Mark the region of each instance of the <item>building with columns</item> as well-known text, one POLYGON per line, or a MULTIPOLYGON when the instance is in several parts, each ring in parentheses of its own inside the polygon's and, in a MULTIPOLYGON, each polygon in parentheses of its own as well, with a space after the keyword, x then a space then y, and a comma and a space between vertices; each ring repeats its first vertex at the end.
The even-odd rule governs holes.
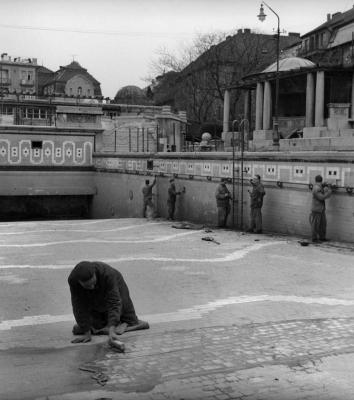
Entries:
POLYGON ((328 14, 325 22, 302 36, 300 40, 282 51, 280 55, 279 68, 278 123, 280 138, 279 146, 272 146, 273 136, 277 136, 273 125, 275 117, 276 85, 277 76, 275 63, 267 68, 245 76, 231 89, 226 91, 224 106, 224 130, 225 148, 230 147, 230 136, 229 105, 228 100, 234 91, 243 91, 244 103, 244 117, 250 128, 246 138, 251 140, 249 148, 255 150, 339 150, 351 148, 353 140, 354 116, 353 108, 354 100, 354 85, 353 78, 354 56, 353 36, 354 22, 354 7, 347 11, 328 14))
MULTIPOLYGON (((279 150, 335 150, 354 149, 354 117, 352 107, 354 100, 353 69, 345 67, 318 66, 309 60, 296 57, 291 57, 280 60, 279 67, 279 94, 278 121, 280 141, 279 150)), ((258 151, 273 150, 275 89, 277 75, 276 70, 276 62, 260 73, 244 77, 239 86, 244 92, 245 106, 245 119, 254 120, 254 127, 250 149, 258 151), (255 107, 255 115, 251 116, 250 97, 254 97, 255 107)))

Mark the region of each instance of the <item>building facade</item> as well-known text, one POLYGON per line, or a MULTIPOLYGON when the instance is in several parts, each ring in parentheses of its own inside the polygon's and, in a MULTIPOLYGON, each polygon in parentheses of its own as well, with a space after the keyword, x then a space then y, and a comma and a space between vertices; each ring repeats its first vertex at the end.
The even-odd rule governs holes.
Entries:
POLYGON ((2 53, 0 60, 0 94, 3 95, 9 93, 25 93, 29 95, 38 93, 38 83, 37 72, 39 67, 36 58, 31 58, 11 57, 6 53, 2 53))
POLYGON ((48 73, 48 79, 41 84, 40 91, 45 96, 56 96, 60 95, 70 97, 77 97, 94 98, 102 95, 101 91, 100 84, 93 76, 88 73, 87 69, 83 68, 76 60, 65 66, 61 66, 59 70, 53 73, 51 77, 48 73))
POLYGON ((354 62, 354 48, 353 44, 354 38, 354 7, 346 12, 337 12, 333 14, 327 14, 327 18, 325 22, 312 30, 301 36, 301 43, 296 47, 297 55, 311 60, 320 66, 342 66, 344 67, 353 66, 354 62))

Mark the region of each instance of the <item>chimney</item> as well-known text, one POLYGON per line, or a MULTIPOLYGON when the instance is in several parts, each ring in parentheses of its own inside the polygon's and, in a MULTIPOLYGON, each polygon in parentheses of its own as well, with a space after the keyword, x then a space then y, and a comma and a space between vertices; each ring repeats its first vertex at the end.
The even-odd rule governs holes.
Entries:
POLYGON ((331 15, 329 12, 327 15, 327 21, 328 23, 331 19, 331 15))

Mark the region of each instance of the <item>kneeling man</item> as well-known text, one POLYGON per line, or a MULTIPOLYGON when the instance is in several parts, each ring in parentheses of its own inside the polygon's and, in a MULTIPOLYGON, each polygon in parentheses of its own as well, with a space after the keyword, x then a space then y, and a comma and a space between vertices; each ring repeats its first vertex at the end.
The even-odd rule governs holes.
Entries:
POLYGON ((74 316, 77 323, 73 328, 73 335, 83 335, 73 340, 72 343, 85 343, 91 341, 91 334, 108 334, 110 341, 117 339, 117 334, 122 334, 124 332, 149 328, 149 323, 139 320, 135 312, 134 306, 129 294, 129 289, 121 273, 107 264, 96 261, 93 262, 85 261, 78 263, 69 275, 68 282, 70 287, 72 304, 74 316))

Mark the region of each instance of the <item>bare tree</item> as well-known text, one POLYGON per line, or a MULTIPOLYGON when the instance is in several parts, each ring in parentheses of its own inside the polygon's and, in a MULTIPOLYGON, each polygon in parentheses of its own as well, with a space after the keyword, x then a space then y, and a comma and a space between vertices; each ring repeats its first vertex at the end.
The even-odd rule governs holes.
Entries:
MULTIPOLYGON (((175 71, 174 75, 163 74, 160 82, 164 83, 160 88, 160 93, 165 93, 165 100, 178 109, 187 111, 188 118, 201 125, 207 122, 222 125, 222 109, 225 90, 236 86, 242 77, 261 70, 270 64, 275 59, 275 39, 273 35, 266 35, 254 33, 249 30, 239 30, 236 35, 228 35, 224 32, 216 32, 197 36, 190 45, 186 46, 178 55, 169 53, 166 49, 160 52, 158 58, 155 62, 155 68, 160 67, 160 72, 175 71), (169 79, 164 80, 165 75, 169 79)), ((243 110, 243 104, 241 104, 241 91, 234 89, 231 93, 231 119, 237 118, 243 110)), ((282 45, 287 45, 290 43, 283 40, 282 45)), ((163 104, 163 95, 160 99, 160 103, 163 104)))
POLYGON ((213 32, 215 33, 202 34, 198 34, 189 42, 182 42, 177 50, 172 51, 165 46, 163 46, 157 49, 154 57, 150 63, 150 75, 155 76, 161 75, 169 71, 180 72, 199 57, 210 48, 210 47, 219 43, 225 39, 226 33, 220 32, 213 32))

